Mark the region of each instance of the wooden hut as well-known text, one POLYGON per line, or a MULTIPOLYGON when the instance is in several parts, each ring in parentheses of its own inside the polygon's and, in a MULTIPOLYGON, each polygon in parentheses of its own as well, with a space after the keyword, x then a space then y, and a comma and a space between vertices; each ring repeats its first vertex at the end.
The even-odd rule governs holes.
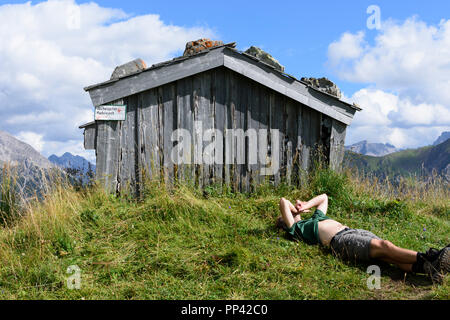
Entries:
POLYGON ((122 121, 99 120, 83 125, 85 149, 96 149, 96 175, 110 191, 119 191, 129 184, 137 193, 146 176, 152 179, 162 179, 170 183, 175 179, 191 181, 201 187, 213 183, 223 183, 241 191, 251 191, 253 186, 265 181, 277 184, 283 181, 294 184, 300 182, 301 172, 309 169, 315 156, 313 151, 321 147, 323 158, 333 168, 338 168, 343 159, 345 132, 358 108, 293 77, 250 55, 239 51, 228 45, 222 45, 188 56, 181 57, 146 68, 138 68, 132 72, 86 88, 95 107, 106 105, 126 105, 126 119, 122 121), (173 132, 177 129, 184 129, 191 134, 192 149, 184 155, 190 162, 181 163, 173 160, 173 150, 180 141, 174 140, 173 132), (207 147, 208 143, 215 139, 222 139, 223 152, 211 151, 221 156, 223 161, 198 161, 194 156, 207 147), (244 143, 226 140, 229 129, 255 130, 266 139, 255 141, 245 134, 244 143), (278 170, 262 176, 261 171, 274 163, 249 161, 256 151, 265 151, 268 158, 277 159, 278 170), (208 129, 214 129, 225 134, 207 137, 203 136, 208 129), (201 122, 201 132, 195 125, 201 122), (271 134, 278 131, 278 136, 271 134))

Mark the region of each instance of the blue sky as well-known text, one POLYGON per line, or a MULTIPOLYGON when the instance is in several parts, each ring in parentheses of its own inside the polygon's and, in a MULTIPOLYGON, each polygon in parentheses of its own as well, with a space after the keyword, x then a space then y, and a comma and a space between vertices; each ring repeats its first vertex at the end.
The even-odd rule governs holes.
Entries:
MULTIPOLYGON (((366 30, 370 42, 378 31, 366 29, 366 21, 370 15, 366 13, 367 8, 374 4, 381 8, 381 20, 388 18, 402 21, 414 15, 431 24, 437 24, 442 18, 450 18, 450 1, 372 1, 359 0, 347 1, 232 1, 136 1, 132 0, 124 1, 94 1, 102 6, 122 9, 131 15, 158 14, 165 23, 188 27, 201 26, 214 30, 220 40, 227 42, 237 42, 238 48, 245 49, 252 45, 257 45, 273 55, 286 67, 286 71, 296 76, 328 77, 338 83, 340 88, 350 96, 363 85, 338 80, 330 69, 326 67, 328 45, 340 37, 343 32, 350 31, 366 30)), ((92 1, 76 1, 82 3, 92 1)))
POLYGON ((258 46, 271 54, 286 67, 286 72, 298 77, 327 77, 336 83, 343 92, 346 100, 357 102, 364 110, 356 116, 348 131, 346 143, 350 144, 364 139, 374 142, 390 143, 402 148, 411 148, 431 144, 441 132, 450 128, 450 1, 258 1, 85 1, 63 0, 39 1, 0 1, 0 85, 0 98, 5 102, 0 108, 0 128, 29 143, 46 156, 55 153, 60 155, 67 151, 94 159, 93 153, 82 149, 82 132, 76 126, 93 119, 93 107, 83 87, 107 79, 115 66, 138 57, 143 58, 149 65, 181 55, 186 41, 207 37, 226 42, 237 42, 238 49, 244 50, 252 45, 258 46), (381 15, 381 29, 369 29, 366 22, 370 16, 366 11, 370 5, 378 5, 381 15), (68 23, 74 10, 81 12, 81 25, 73 29, 68 23))

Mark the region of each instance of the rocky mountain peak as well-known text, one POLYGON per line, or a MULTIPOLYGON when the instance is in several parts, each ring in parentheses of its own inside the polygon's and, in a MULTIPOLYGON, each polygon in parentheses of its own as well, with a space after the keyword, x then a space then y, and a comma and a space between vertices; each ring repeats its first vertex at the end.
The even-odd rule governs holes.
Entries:
POLYGON ((450 131, 444 131, 446 132, 442 132, 440 136, 438 138, 433 144, 433 146, 435 146, 444 142, 449 139, 450 139, 450 131))
POLYGON ((0 162, 7 162, 14 165, 25 163, 31 163, 38 167, 47 169, 53 166, 51 162, 43 156, 30 145, 22 141, 3 131, 0 131, 0 162))

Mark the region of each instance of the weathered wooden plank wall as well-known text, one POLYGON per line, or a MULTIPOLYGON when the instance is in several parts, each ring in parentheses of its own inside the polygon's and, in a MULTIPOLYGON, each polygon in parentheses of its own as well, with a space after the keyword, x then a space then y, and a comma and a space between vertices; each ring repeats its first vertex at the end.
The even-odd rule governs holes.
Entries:
POLYGON ((346 131, 346 126, 338 121, 333 119, 332 122, 330 142, 330 166, 333 170, 340 171, 344 155, 344 150, 345 152, 344 146, 346 131))
POLYGON ((139 125, 138 127, 140 139, 139 138, 140 161, 141 166, 140 168, 144 175, 146 175, 151 178, 159 179, 161 167, 160 162, 161 153, 159 149, 160 145, 159 140, 159 110, 157 90, 153 89, 139 95, 140 100, 139 101, 138 116, 139 125))
POLYGON ((92 150, 96 149, 97 132, 97 128, 96 124, 93 124, 93 125, 86 127, 84 131, 84 148, 87 150, 92 150))
MULTIPOLYGON (((97 135, 96 158, 96 179, 100 181, 105 186, 106 190, 113 192, 117 190, 118 184, 118 167, 120 163, 119 151, 120 143, 120 138, 119 134, 122 123, 115 121, 97 121, 97 135)), ((123 99, 112 102, 112 105, 123 105, 123 99)))
POLYGON ((137 173, 138 171, 139 163, 137 157, 138 153, 137 128, 137 113, 138 105, 137 96, 133 95, 124 99, 124 102, 127 106, 127 113, 126 120, 118 122, 119 138, 119 155, 118 178, 118 187, 119 189, 131 187, 134 190, 138 191, 139 187, 138 188, 139 178, 137 173))
POLYGON ((170 185, 177 179, 195 184, 200 187, 213 183, 224 184, 241 191, 252 191, 255 185, 268 181, 277 184, 281 182, 296 184, 301 182, 302 172, 309 169, 314 159, 314 151, 320 143, 331 143, 324 149, 330 151, 328 157, 332 166, 336 167, 342 159, 346 125, 331 119, 312 109, 225 68, 219 68, 201 73, 116 101, 117 104, 127 103, 127 120, 122 122, 104 121, 97 124, 97 175, 104 180, 108 189, 118 191, 129 184, 138 194, 140 185, 146 176, 155 179, 162 179, 170 185), (191 149, 185 155, 191 164, 179 164, 181 155, 172 152, 177 142, 173 141, 172 131, 185 128, 191 135, 191 149), (261 170, 271 165, 275 142, 269 129, 279 129, 279 169, 273 176, 260 176, 261 170), (241 129, 241 134, 247 133, 244 143, 235 137, 227 136, 227 129, 241 129), (223 152, 211 148, 211 142, 219 138, 218 148, 223 147, 223 152), (322 127, 328 120, 331 137, 323 137, 328 131, 322 127), (210 131, 205 135, 208 129, 217 129, 220 133, 210 131), (259 149, 268 152, 257 155, 259 149), (201 127, 195 125, 196 120, 201 123, 201 127), (255 137, 259 143, 251 143, 255 137))

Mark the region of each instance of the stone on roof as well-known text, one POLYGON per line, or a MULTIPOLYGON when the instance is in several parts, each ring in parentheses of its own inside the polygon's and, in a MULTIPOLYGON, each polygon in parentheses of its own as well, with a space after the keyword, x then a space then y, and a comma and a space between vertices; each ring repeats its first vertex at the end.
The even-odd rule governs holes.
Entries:
POLYGON ((207 38, 203 38, 195 41, 190 41, 186 43, 185 52, 184 50, 183 56, 189 56, 214 47, 222 46, 225 44, 221 41, 213 41, 207 38))
POLYGON ((136 59, 134 60, 129 62, 122 65, 116 67, 112 74, 110 79, 118 79, 130 74, 140 71, 141 71, 147 68, 146 63, 141 59, 136 59))
POLYGON ((302 77, 301 80, 302 81, 312 87, 321 91, 332 95, 340 99, 341 97, 341 92, 339 88, 333 82, 328 79, 324 77, 320 78, 316 78, 310 77, 311 78, 302 77))
POLYGON ((277 70, 284 72, 285 67, 281 65, 273 56, 259 48, 254 46, 252 46, 243 53, 245 53, 251 55, 255 57, 259 60, 274 67, 277 70))

